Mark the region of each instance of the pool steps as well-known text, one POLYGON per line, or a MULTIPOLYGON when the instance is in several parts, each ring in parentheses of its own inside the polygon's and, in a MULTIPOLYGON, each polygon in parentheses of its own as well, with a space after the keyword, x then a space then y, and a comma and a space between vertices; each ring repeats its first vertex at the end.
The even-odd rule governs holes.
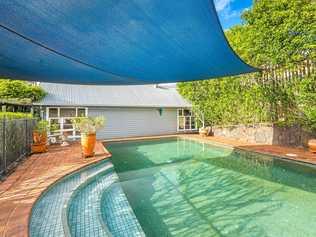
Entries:
POLYGON ((92 236, 92 232, 94 237, 103 236, 112 236, 110 232, 99 216, 100 209, 99 207, 100 197, 104 189, 106 189, 111 185, 118 179, 113 169, 99 173, 80 185, 71 196, 64 210, 64 216, 66 215, 67 220, 65 222, 65 230, 68 236, 92 236), (84 211, 87 218, 81 218, 81 212, 84 211), (93 195, 89 195, 90 192, 93 195))
MULTIPOLYGON (((103 236, 107 237, 118 236, 122 236, 122 230, 129 236, 145 236, 133 212, 123 191, 120 186, 118 177, 114 170, 112 163, 108 160, 93 164, 63 178, 47 189, 41 196, 33 206, 29 229, 29 237, 54 236, 66 237, 77 236, 91 236, 91 232, 95 236, 103 236), (108 225, 112 220, 108 221, 102 211, 102 205, 113 205, 113 201, 115 203, 124 203, 125 216, 127 210, 127 219, 124 215, 124 221, 126 221, 127 225, 120 220, 116 219, 121 226, 119 226, 119 232, 113 229, 109 230, 108 225), (76 210, 77 206, 80 202, 84 203, 83 207, 85 212, 85 216, 82 220, 80 209, 76 210), (71 218, 81 218, 82 223, 75 222, 76 224, 71 226, 71 218), (108 194, 112 203, 106 203, 105 198, 108 194), (131 230, 124 226, 135 226, 131 230), (88 194, 93 190, 93 195, 88 194), (116 200, 119 196, 121 200, 116 200), (91 216, 87 219, 87 214, 91 216), (83 200, 79 199, 83 197, 83 200), (77 233, 76 235, 71 233, 77 233)), ((121 212, 121 205, 111 208, 112 212, 121 212)), ((113 217, 114 213, 111 214, 108 209, 107 214, 113 217)))
POLYGON ((106 160, 87 166, 78 171, 66 176, 55 183, 48 188, 40 197, 36 202, 32 208, 32 213, 30 218, 29 229, 29 236, 33 237, 50 236, 64 236, 63 209, 72 193, 74 192, 79 185, 100 172, 107 169, 109 165, 113 167, 112 163, 106 160))
POLYGON ((145 234, 136 217, 132 209, 122 188, 120 183, 115 183, 102 193, 102 196, 100 202, 100 208, 102 209, 100 213, 102 220, 106 225, 110 231, 114 236, 123 236, 144 237, 145 234))
POLYGON ((69 236, 92 236, 96 237, 107 236, 128 236, 141 237, 145 236, 143 231, 120 185, 118 177, 115 172, 107 172, 105 171, 93 177, 78 187, 69 200, 67 207, 67 211, 65 211, 68 215, 67 225, 69 236), (86 218, 80 218, 80 214, 84 209, 86 218), (68 226, 72 226, 71 230, 68 226), (83 230, 82 226, 86 226, 83 230), (75 225, 70 224, 75 222, 75 225))

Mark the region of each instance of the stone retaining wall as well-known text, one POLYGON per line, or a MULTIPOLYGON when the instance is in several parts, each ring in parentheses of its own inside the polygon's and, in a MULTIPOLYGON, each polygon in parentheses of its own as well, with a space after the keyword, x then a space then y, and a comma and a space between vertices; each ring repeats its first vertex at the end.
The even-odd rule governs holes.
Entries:
POLYGON ((310 134, 304 131, 300 126, 282 127, 273 124, 265 123, 261 124, 243 125, 219 126, 215 126, 211 129, 215 137, 216 136, 230 138, 248 142, 251 143, 268 144, 275 145, 294 146, 292 147, 306 146, 308 139, 312 138, 313 136, 316 137, 316 134, 310 134))

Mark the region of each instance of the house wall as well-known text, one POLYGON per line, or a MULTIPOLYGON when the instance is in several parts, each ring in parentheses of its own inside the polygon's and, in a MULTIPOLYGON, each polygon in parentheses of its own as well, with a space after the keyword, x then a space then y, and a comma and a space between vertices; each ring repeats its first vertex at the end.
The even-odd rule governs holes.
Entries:
POLYGON ((107 139, 124 137, 143 136, 157 135, 168 134, 172 134, 177 132, 177 108, 164 108, 162 111, 161 116, 158 108, 120 108, 88 107, 88 116, 104 116, 106 120, 105 127, 98 132, 97 133, 97 139, 107 139))

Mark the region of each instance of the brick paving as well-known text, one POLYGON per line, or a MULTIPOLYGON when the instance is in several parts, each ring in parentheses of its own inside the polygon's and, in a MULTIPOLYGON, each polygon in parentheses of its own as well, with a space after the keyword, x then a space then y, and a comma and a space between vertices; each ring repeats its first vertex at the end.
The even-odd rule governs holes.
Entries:
POLYGON ((269 155, 273 155, 278 156, 283 158, 311 164, 315 164, 316 166, 316 154, 308 151, 302 148, 294 148, 281 146, 273 145, 249 145, 247 146, 239 146, 236 148, 240 149, 255 152, 261 153, 269 155))
POLYGON ((309 152, 308 150, 301 148, 295 148, 275 145, 259 144, 254 144, 245 142, 240 140, 236 140, 220 137, 215 137, 211 136, 203 137, 199 135, 195 134, 188 135, 180 135, 183 137, 187 137, 192 139, 208 141, 215 143, 226 145, 230 146, 234 148, 244 150, 261 153, 269 155, 272 155, 288 159, 311 164, 316 164, 316 153, 309 152))
POLYGON ((80 144, 76 143, 66 147, 62 147, 58 145, 50 146, 47 153, 33 155, 28 158, 21 164, 17 168, 4 182, 0 183, 0 237, 24 237, 28 236, 28 224, 32 206, 43 191, 62 177, 79 169, 90 164, 94 163, 111 156, 109 152, 104 148, 101 142, 96 143, 96 152, 94 157, 84 159, 81 155, 81 151, 80 144))

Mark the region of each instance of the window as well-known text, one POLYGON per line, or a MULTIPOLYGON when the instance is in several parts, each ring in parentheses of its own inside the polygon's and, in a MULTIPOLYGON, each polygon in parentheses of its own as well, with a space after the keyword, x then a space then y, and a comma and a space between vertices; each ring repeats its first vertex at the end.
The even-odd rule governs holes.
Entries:
POLYGON ((46 111, 46 117, 49 122, 50 125, 53 125, 57 127, 57 130, 48 135, 61 135, 63 134, 71 138, 81 137, 80 136, 80 132, 75 130, 74 126, 72 123, 72 119, 76 117, 83 117, 87 116, 88 110, 87 108, 69 107, 61 107, 63 108, 57 107, 48 107, 46 111))
POLYGON ((50 118, 54 118, 58 117, 58 108, 49 108, 48 111, 48 117, 50 118))
POLYGON ((60 108, 60 117, 68 117, 73 118, 71 117, 76 117, 76 108, 60 108))
POLYGON ((179 116, 178 119, 178 130, 184 130, 184 117, 183 116, 179 116))
POLYGON ((178 131, 193 131, 197 129, 196 119, 194 114, 191 110, 187 109, 178 109, 178 131))
POLYGON ((86 115, 86 109, 84 108, 78 108, 78 112, 77 117, 85 117, 86 115))

